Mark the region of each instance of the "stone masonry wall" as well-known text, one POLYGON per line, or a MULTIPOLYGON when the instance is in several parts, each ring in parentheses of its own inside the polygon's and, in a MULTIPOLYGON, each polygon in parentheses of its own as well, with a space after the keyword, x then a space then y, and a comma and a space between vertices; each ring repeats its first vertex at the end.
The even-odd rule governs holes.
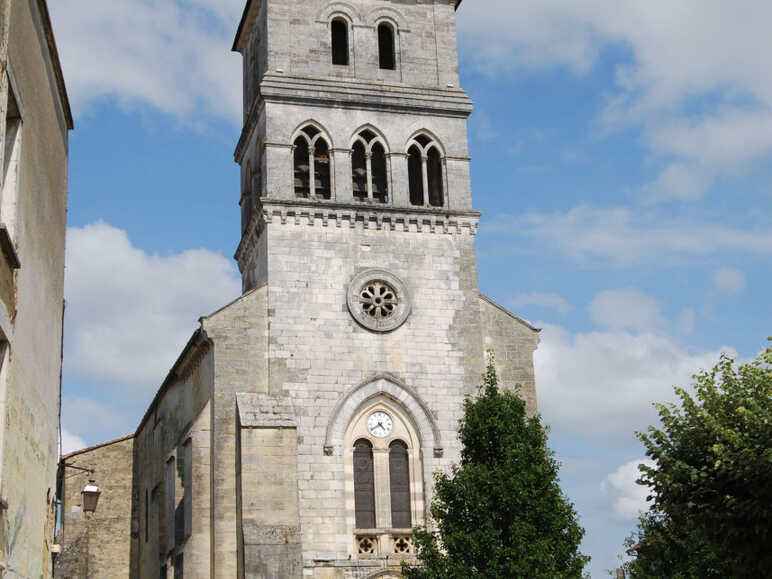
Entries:
POLYGON ((238 577, 242 557, 238 514, 239 504, 237 473, 238 443, 236 394, 240 392, 268 392, 268 370, 266 361, 269 308, 267 288, 263 287, 246 294, 227 307, 202 320, 202 325, 213 345, 214 369, 211 414, 211 432, 212 446, 211 463, 214 474, 211 499, 212 511, 212 540, 215 548, 211 559, 218 577, 238 577))
MULTIPOLYGON (((134 452, 133 533, 131 553, 131 577, 157 577, 160 569, 165 566, 171 576, 177 556, 182 555, 186 574, 192 577, 209 577, 211 563, 211 452, 212 436, 211 421, 211 400, 214 377, 213 352, 205 337, 197 333, 184 352, 173 372, 174 379, 167 382, 152 405, 137 432, 134 452), (192 493, 190 534, 171 545, 168 540, 169 525, 176 524, 167 517, 167 462, 171 459, 182 461, 186 444, 191 444, 192 465, 190 494, 192 493)), ((175 495, 176 507, 181 507, 185 490, 178 480, 175 495)))
POLYGON ((3 302, 0 306, 0 335, 8 343, 8 353, 0 377, 0 496, 9 507, 0 511, 0 556, 7 567, 6 577, 51 578, 57 463, 59 456, 58 437, 67 185, 68 123, 55 81, 55 62, 49 50, 43 0, 2 2, 3 8, 10 6, 8 26, 8 68, 21 117, 20 151, 16 168, 16 187, 3 192, 1 219, 11 233, 10 241, 15 248, 21 267, 13 272, 4 266, 0 268, 3 302))
POLYGON ((64 506, 62 528, 58 539, 63 551, 56 560, 54 576, 58 579, 82 579, 112 577, 129 577, 130 559, 132 500, 132 474, 133 436, 129 438, 63 457, 61 474, 62 480, 61 494, 64 506), (96 512, 90 515, 83 512, 81 492, 91 477, 87 472, 66 467, 75 466, 95 469, 94 478, 101 491, 96 512))
POLYGON ((485 331, 485 349, 494 352, 497 371, 502 388, 514 389, 518 385, 520 394, 526 402, 528 412, 532 415, 537 412, 537 402, 534 372, 533 356, 539 342, 539 332, 522 320, 492 302, 488 298, 481 296, 480 305, 485 331))
POLYGON ((435 457, 429 448, 423 452, 424 480, 427 485, 427 505, 431 495, 430 483, 434 470, 445 468, 458 459, 457 426, 464 394, 478 383, 483 363, 482 334, 474 254, 474 236, 469 233, 452 234, 368 228, 358 223, 354 228, 289 221, 283 224, 277 218, 267 225, 268 247, 270 334, 270 393, 291 398, 297 412, 299 491, 304 567, 311 569, 315 558, 345 560, 353 554, 353 529, 347 528, 344 498, 344 467, 342 455, 324 456, 325 432, 335 405, 348 390, 378 373, 391 373, 411 388, 426 402, 439 426, 445 448, 443 457, 435 457), (389 334, 375 334, 360 327, 347 311, 345 295, 349 283, 356 273, 368 268, 383 268, 399 276, 409 289, 413 312, 402 327, 389 334))
POLYGON ((268 1, 268 70, 282 69, 287 75, 354 77, 365 80, 406 84, 416 86, 458 86, 458 67, 456 51, 455 12, 453 1, 416 2, 355 0, 344 2, 324 0, 293 0, 281 2, 268 1), (330 23, 333 17, 341 17, 349 24, 349 66, 332 65, 330 23), (396 70, 380 70, 378 64, 378 46, 377 25, 385 20, 395 28, 396 70))

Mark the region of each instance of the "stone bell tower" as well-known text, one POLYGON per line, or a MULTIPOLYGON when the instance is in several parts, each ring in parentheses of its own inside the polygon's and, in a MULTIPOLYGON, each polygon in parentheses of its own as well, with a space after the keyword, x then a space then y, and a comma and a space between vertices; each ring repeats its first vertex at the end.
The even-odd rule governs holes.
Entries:
MULTIPOLYGON (((239 572, 248 577, 398 577, 399 562, 414 557, 411 527, 424 523, 435 470, 448 468, 460 456, 456 433, 463 398, 478 386, 487 348, 497 351, 500 374, 505 385, 520 383, 531 408, 535 408, 532 355, 539 338, 532 328, 478 293, 474 242, 480 214, 472 209, 466 123, 473 104, 459 85, 455 13, 462 0, 249 0, 233 46, 243 56, 244 128, 234 156, 241 167, 242 240, 235 255, 243 278, 244 300, 254 300, 253 314, 230 339, 250 341, 251 353, 237 392, 237 545, 239 572)), ((215 343, 224 338, 205 326, 215 343)), ((228 405, 225 393, 214 404, 228 405)))

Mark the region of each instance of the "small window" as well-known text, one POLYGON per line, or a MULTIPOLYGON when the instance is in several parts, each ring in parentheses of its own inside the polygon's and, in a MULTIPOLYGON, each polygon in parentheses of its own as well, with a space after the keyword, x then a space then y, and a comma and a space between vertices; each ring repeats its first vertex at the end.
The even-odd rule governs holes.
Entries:
POLYGON ((394 70, 395 68, 394 31, 389 24, 383 23, 378 26, 379 58, 379 69, 394 70))
POLYGON ((412 524, 410 497, 410 482, 407 444, 400 440, 390 443, 389 454, 389 467, 390 483, 392 528, 407 529, 411 528, 412 524))
POLYGON ((310 197, 310 175, 309 152, 308 143, 306 139, 302 137, 298 137, 294 144, 294 186, 296 197, 310 197))
POLYGON ((183 447, 183 456, 184 456, 182 481, 184 494, 182 503, 184 512, 183 519, 183 535, 185 539, 191 536, 193 519, 192 515, 193 505, 193 468, 192 441, 188 440, 183 447))
POLYGON ((365 145, 360 141, 356 141, 352 150, 352 181, 354 198, 365 201, 368 197, 367 184, 367 177, 366 158, 365 145))
POLYGON ((373 198, 380 203, 387 203, 389 199, 386 155, 383 147, 378 141, 372 146, 371 164, 372 180, 373 198))
POLYGON ((167 528, 167 543, 166 547, 167 551, 171 551, 176 545, 176 537, 175 533, 176 529, 176 480, 175 459, 171 458, 167 463, 166 482, 166 498, 167 516, 166 520, 167 528))
POLYGON ((410 201, 412 205, 424 206, 424 199, 421 152, 417 146, 414 146, 409 149, 408 156, 409 184, 410 201))
POLYGON ((354 467, 355 517, 357 529, 372 529, 376 528, 375 511, 373 454, 372 444, 363 438, 355 442, 353 459, 354 467))
POLYGON ((330 160, 329 149, 326 142, 322 139, 318 139, 315 144, 314 149, 314 186, 315 197, 325 199, 331 199, 330 174, 330 160))
POLYGON ((348 28, 347 22, 340 18, 336 18, 331 23, 332 60, 333 65, 340 65, 347 66, 349 63, 348 28))
POLYGON ((436 148, 432 147, 429 151, 427 157, 427 172, 429 195, 429 204, 434 207, 442 207, 444 203, 443 185, 442 178, 442 164, 440 155, 436 148))

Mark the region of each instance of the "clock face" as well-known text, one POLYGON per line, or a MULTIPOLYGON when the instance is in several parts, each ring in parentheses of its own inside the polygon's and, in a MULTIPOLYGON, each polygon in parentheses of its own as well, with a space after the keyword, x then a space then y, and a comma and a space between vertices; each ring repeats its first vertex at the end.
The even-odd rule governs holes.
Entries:
POLYGON ((393 425, 391 417, 386 413, 382 411, 375 411, 369 418, 367 424, 369 432, 374 436, 378 438, 383 438, 387 436, 391 433, 393 425))

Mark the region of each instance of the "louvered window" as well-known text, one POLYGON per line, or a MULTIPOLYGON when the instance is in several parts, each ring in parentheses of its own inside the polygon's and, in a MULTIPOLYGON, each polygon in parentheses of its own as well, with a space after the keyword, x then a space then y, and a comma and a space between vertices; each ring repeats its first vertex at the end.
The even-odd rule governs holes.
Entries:
POLYGON ((398 440, 391 443, 389 450, 389 466, 391 501, 392 528, 406 529, 411 528, 412 524, 411 516, 410 485, 408 454, 407 445, 403 442, 398 440))
POLYGON ((425 135, 421 134, 414 138, 408 149, 408 170, 410 199, 411 205, 434 207, 445 207, 444 177, 443 158, 438 145, 425 135))
POLYGON ((360 438, 355 444, 353 460, 354 466, 355 517, 357 529, 371 529, 376 528, 373 456, 373 452, 371 442, 360 438))
POLYGON ((330 199, 332 194, 331 187, 331 169, 330 146, 319 129, 310 125, 304 127, 293 143, 293 154, 294 188, 296 197, 307 198, 330 199))
POLYGON ((387 154, 383 139, 367 128, 358 134, 352 147, 352 183, 353 195, 356 200, 363 201, 371 200, 380 203, 389 203, 389 187, 387 154))

